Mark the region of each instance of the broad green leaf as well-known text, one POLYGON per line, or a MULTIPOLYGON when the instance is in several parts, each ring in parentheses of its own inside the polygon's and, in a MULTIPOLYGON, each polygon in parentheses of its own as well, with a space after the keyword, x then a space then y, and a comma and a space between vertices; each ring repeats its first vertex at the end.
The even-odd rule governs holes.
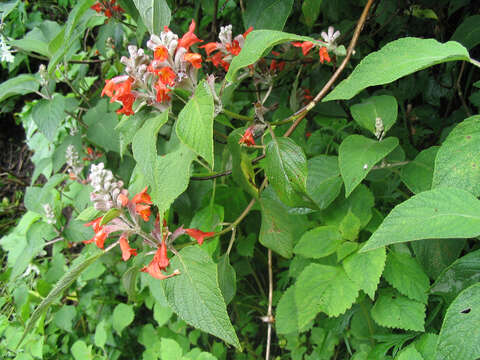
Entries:
POLYGON ((79 262, 68 270, 62 278, 56 283, 54 287, 47 296, 42 301, 36 308, 29 318, 22 336, 17 346, 17 347, 21 344, 25 337, 33 328, 36 322, 40 317, 44 311, 48 308, 65 289, 69 287, 82 272, 90 265, 96 261, 99 257, 103 255, 103 252, 100 252, 89 257, 79 262))
POLYGON ((52 142, 59 130, 60 125, 62 121, 67 115, 64 111, 66 106, 64 97, 59 94, 55 94, 52 100, 41 99, 33 108, 32 113, 32 117, 39 129, 45 136, 48 140, 52 142))
POLYGON ((92 143, 109 151, 119 152, 120 150, 119 136, 118 131, 114 129, 118 123, 118 116, 113 112, 108 112, 108 105, 106 101, 100 101, 97 105, 89 110, 84 116, 84 121, 88 126, 87 133, 87 137, 92 143))
POLYGON ((364 89, 371 86, 381 85, 390 83, 402 77, 426 68, 443 62, 460 60, 469 61, 470 59, 468 52, 461 44, 454 42, 440 43, 433 39, 426 39, 407 37, 390 42, 381 49, 366 56, 354 70, 350 76, 335 87, 333 91, 323 99, 323 101, 340 100, 345 100, 350 99, 364 89))
POLYGON ((382 248, 366 253, 355 253, 347 257, 342 264, 345 271, 350 280, 356 283, 373 301, 375 292, 380 281, 380 278, 385 265, 386 257, 386 252, 384 248, 382 248))
POLYGON ((19 95, 23 95, 38 91, 39 87, 39 83, 36 77, 32 75, 26 74, 22 74, 4 81, 0 85, 0 102, 5 100, 12 96, 19 95))
POLYGON ((429 289, 430 283, 428 277, 416 260, 410 254, 390 251, 388 255, 383 275, 387 282, 399 291, 399 292, 413 300, 416 300, 425 304, 427 303, 428 295, 427 293, 429 289))
POLYGON ((73 326, 73 321, 76 315, 76 307, 69 305, 65 305, 61 307, 59 311, 54 314, 53 321, 57 327, 58 326, 61 329, 68 332, 72 332, 73 331, 72 324, 73 326))
POLYGON ((280 199, 289 206, 295 206, 308 201, 307 197, 302 195, 306 193, 307 171, 307 164, 306 157, 302 148, 297 145, 290 139, 281 137, 274 139, 266 146, 265 171, 271 185, 280 199))
POLYGON ((336 252, 337 258, 337 262, 339 262, 357 250, 359 245, 355 242, 345 241, 338 247, 336 252))
POLYGON ((233 58, 232 62, 230 65, 229 70, 225 77, 227 81, 232 82, 236 80, 236 75, 239 70, 254 63, 265 55, 266 51, 279 44, 291 41, 315 41, 311 38, 273 30, 253 30, 247 37, 244 45, 239 55, 233 58))
POLYGON ((71 355, 72 353, 74 359, 77 360, 89 360, 93 359, 91 352, 91 346, 87 346, 85 342, 82 340, 78 340, 72 345, 71 350, 71 355))
POLYGON ((153 311, 155 321, 157 322, 157 326, 160 327, 164 326, 170 319, 173 314, 173 311, 169 308, 171 307, 161 305, 159 302, 155 302, 154 307, 154 313, 153 311))
POLYGON ((431 293, 438 294, 442 296, 447 304, 451 303, 461 291, 473 284, 480 282, 480 249, 467 254, 464 256, 458 259, 441 273, 431 288, 431 293))
POLYGON ((352 211, 348 211, 346 215, 340 223, 339 228, 342 238, 346 240, 353 241, 357 240, 359 233, 361 229, 361 221, 352 211))
POLYGON ((262 192, 260 201, 262 220, 259 238, 260 243, 264 246, 276 252, 286 258, 291 258, 294 242, 300 237, 306 226, 304 217, 300 215, 293 215, 288 212, 289 208, 280 201, 271 187, 268 187, 262 192))
POLYGON ((367 251, 392 244, 417 240, 441 238, 470 238, 480 235, 480 201, 467 191, 454 188, 438 188, 429 191, 425 191, 396 206, 389 214, 368 241, 362 251, 367 251))
POLYGON ((161 281, 161 285, 164 289, 166 297, 171 308, 180 317, 189 324, 201 330, 216 336, 238 348, 241 347, 227 313, 225 303, 218 282, 217 266, 205 251, 196 245, 184 248, 179 254, 172 259, 170 268, 179 270, 181 274, 169 279, 161 281))
POLYGON ((170 24, 171 16, 171 12, 166 0, 133 0, 134 3, 145 25, 150 33, 159 36, 162 31, 164 30, 164 26, 168 26, 170 24))
POLYGON ((323 0, 304 0, 302 4, 302 11, 306 25, 311 29, 315 23, 320 13, 320 10, 323 0))
POLYGON ((134 137, 138 131, 148 119, 152 117, 153 114, 142 111, 140 111, 131 116, 123 116, 119 123, 116 125, 115 130, 117 130, 119 135, 120 156, 122 156, 127 153, 127 149, 128 145, 132 143, 134 137))
POLYGON ((94 339, 95 345, 99 347, 104 348, 105 345, 107 340, 108 335, 107 330, 107 324, 105 320, 102 320, 101 322, 97 324, 95 332, 94 339))
POLYGON ((480 21, 480 15, 475 15, 464 18, 463 22, 459 25, 452 36, 451 40, 459 42, 463 45, 469 50, 480 44, 480 29, 478 25, 480 21))
POLYGON ((438 340, 436 356, 436 360, 454 360, 458 359, 467 360, 474 360, 480 358, 480 334, 479 330, 480 316, 480 283, 477 283, 462 291, 459 295, 449 307, 446 313, 439 336, 438 340))
POLYGON ((299 331, 298 322, 298 308, 295 301, 295 288, 293 284, 284 292, 277 305, 275 313, 275 321, 276 325, 275 329, 278 334, 287 334, 297 332, 299 331))
POLYGON ((304 233, 297 244, 294 249, 294 253, 309 258, 320 258, 325 257, 334 253, 342 242, 342 236, 336 227, 332 226, 320 226, 304 233))
POLYGON ((424 304, 408 298, 398 293, 394 289, 388 288, 380 290, 379 291, 378 297, 371 311, 371 314, 376 323, 382 326, 407 330, 420 331, 424 331, 424 324, 426 308, 424 304))
POLYGON ((324 209, 330 205, 340 193, 343 183, 340 175, 340 171, 338 165, 338 158, 335 156, 319 155, 307 160, 307 164, 308 172, 306 185, 307 193, 310 197, 320 209, 324 209))
POLYGON ((10 42, 12 45, 20 48, 27 51, 32 52, 36 52, 40 54, 48 57, 51 55, 48 50, 49 43, 61 30, 61 26, 57 23, 53 21, 46 20, 36 27, 27 33, 22 39, 14 40, 10 42))
POLYGON ((246 7, 244 17, 245 27, 247 28, 251 26, 257 30, 263 29, 278 30, 283 30, 287 19, 292 9, 294 0, 265 0, 261 1, 251 0, 246 1, 246 7))
POLYGON ((305 268, 298 278, 295 287, 295 299, 298 309, 298 326, 301 328, 314 319, 319 312, 323 312, 330 316, 337 316, 345 312, 354 302, 359 292, 359 287, 349 279, 342 267, 323 265, 313 263, 305 268))
POLYGON ((435 161, 435 168, 433 176, 432 187, 446 186, 450 186, 467 190, 476 196, 480 196, 480 166, 478 163, 478 155, 480 151, 480 116, 478 115, 466 119, 455 127, 443 143, 438 151, 435 161))
POLYGON ((385 157, 398 146, 398 139, 392 137, 379 141, 367 138, 361 135, 350 135, 340 144, 339 151, 339 164, 340 170, 345 186, 346 197, 348 197, 355 188, 367 175, 374 165, 385 157))
POLYGON ((167 338, 162 338, 161 341, 161 349, 160 353, 161 359, 170 360, 181 360, 183 352, 181 347, 180 346, 175 340, 167 338))
POLYGON ((203 157, 210 165, 213 169, 214 162, 213 149, 213 132, 214 110, 214 103, 212 95, 205 81, 201 81, 198 85, 193 96, 181 111, 178 117, 176 128, 176 133, 181 141, 197 154, 203 157))
POLYGON ((119 303, 115 308, 113 312, 112 323, 113 329, 120 335, 125 328, 133 322, 134 318, 134 312, 132 306, 123 303, 119 303))
POLYGON ((218 262, 217 266, 219 286, 226 304, 228 305, 233 299, 235 295, 236 291, 236 274, 235 270, 231 264, 229 258, 228 254, 224 254, 226 255, 221 256, 218 262))
POLYGON ((416 349, 422 356, 426 360, 435 360, 436 345, 438 341, 438 335, 431 333, 425 333, 420 336, 416 341, 415 339, 414 345, 416 349))
POLYGON ((380 117, 385 133, 393 126, 397 118, 398 112, 398 105, 395 97, 388 95, 381 95, 379 96, 373 96, 358 104, 351 106, 350 110, 355 121, 360 125, 375 135, 376 133, 376 119, 380 117))
POLYGON ((395 357, 395 360, 424 360, 424 359, 420 353, 418 352, 414 346, 409 346, 400 352, 399 352, 398 356, 395 357))
POLYGON ((20 2, 20 0, 5 0, 7 1, 3 1, 0 5, 0 16, 3 23, 3 21, 17 6, 20 2))
POLYGON ((415 158, 414 160, 402 167, 400 174, 402 180, 407 187, 415 194, 431 189, 434 170, 435 157, 439 148, 440 147, 434 146, 420 152, 415 158))
MULTIPOLYGON (((209 232, 217 232, 221 230, 222 226, 221 224, 224 220, 224 209, 221 205, 215 204, 210 204, 204 208, 197 211, 192 219, 190 223, 189 228, 193 228, 198 229, 202 231, 209 232)), ((219 237, 217 236, 211 239, 201 247, 205 250, 212 256, 215 252, 218 245, 219 237)))

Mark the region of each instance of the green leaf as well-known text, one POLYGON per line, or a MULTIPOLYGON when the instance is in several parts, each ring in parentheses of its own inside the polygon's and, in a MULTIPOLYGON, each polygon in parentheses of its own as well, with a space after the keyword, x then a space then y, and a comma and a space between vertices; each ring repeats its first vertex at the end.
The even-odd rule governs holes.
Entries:
POLYGON ((35 52, 48 57, 51 55, 48 50, 49 43, 61 30, 61 26, 57 23, 53 21, 45 20, 38 26, 34 28, 30 31, 21 39, 10 41, 10 43, 14 46, 30 52, 35 52))
POLYGON ((295 285, 295 300, 298 310, 298 324, 300 328, 304 327, 307 323, 314 319, 319 312, 323 312, 330 316, 337 316, 345 312, 354 302, 359 292, 359 287, 349 279, 342 267, 323 265, 313 263, 307 266, 299 276, 295 285))
POLYGON ((284 28, 286 21, 292 10, 294 0, 265 0, 261 1, 251 0, 247 0, 244 16, 245 27, 247 28, 251 26, 256 30, 264 29, 277 30, 281 30, 284 28))
POLYGON ((21 344, 25 337, 33 328, 36 322, 53 301, 55 301, 58 296, 75 281, 75 280, 85 269, 103 255, 103 252, 101 252, 91 256, 71 267, 67 273, 56 283, 54 287, 47 296, 42 301, 36 308, 29 318, 22 336, 16 348, 21 344))
POLYGON ((402 167, 400 175, 402 180, 407 187, 415 194, 431 189, 434 170, 435 157, 439 148, 440 147, 434 146, 420 152, 415 158, 414 160, 402 167))
POLYGON ((118 125, 117 115, 113 112, 108 112, 108 106, 106 101, 100 101, 97 105, 89 110, 84 117, 84 122, 88 125, 87 134, 87 138, 94 144, 108 151, 113 151, 118 153, 120 151, 119 136, 118 131, 114 129, 118 125))
POLYGON ((302 4, 302 13, 304 17, 306 25, 311 29, 315 23, 320 13, 320 11, 323 0, 304 0, 302 4))
POLYGON ((334 253, 342 242, 342 236, 336 227, 332 226, 320 226, 304 233, 297 244, 294 249, 294 253, 309 258, 313 258, 315 259, 325 257, 334 253))
POLYGON ((384 220, 380 226, 370 238, 361 251, 367 251, 392 244, 424 239, 439 238, 468 238, 478 236, 480 232, 480 202, 470 193, 464 190, 453 188, 439 188, 423 192, 396 206, 384 220))
POLYGON ((127 305, 123 303, 119 303, 115 308, 113 312, 112 325, 116 332, 120 335, 125 328, 133 322, 134 318, 134 313, 132 305, 127 305))
POLYGON ((390 251, 388 255, 383 276, 387 281, 391 285, 401 293, 413 300, 416 300, 425 304, 427 303, 429 286, 430 286, 429 278, 415 259, 410 254, 390 251))
POLYGON ((269 180, 269 184, 273 187, 279 198, 286 204, 290 206, 295 206, 308 201, 308 196, 301 196, 306 193, 307 170, 307 164, 306 157, 302 148, 297 145, 290 138, 275 138, 267 145, 266 149, 265 166, 264 164, 265 172, 269 180))
POLYGON ((414 345, 416 349, 422 356, 426 360, 435 360, 436 347, 438 340, 438 334, 426 333, 420 336, 416 341, 415 339, 414 345))
POLYGON ((391 328, 397 328, 407 330, 420 331, 424 331, 424 324, 426 308, 424 304, 408 298, 396 292, 394 289, 389 288, 380 290, 379 291, 378 297, 371 311, 371 314, 373 318, 379 325, 391 328))
POLYGON ((234 268, 230 263, 228 254, 224 254, 226 255, 221 256, 218 262, 217 267, 219 286, 226 304, 228 305, 233 299, 235 295, 236 291, 236 273, 234 268))
POLYGON ((113 208, 103 215, 103 216, 100 222, 100 226, 102 226, 107 224, 112 220, 116 218, 121 214, 121 210, 119 209, 113 208))
POLYGON ((71 355, 72 353, 74 359, 77 360, 88 360, 93 359, 91 352, 91 345, 89 348, 83 340, 78 340, 72 345, 71 350, 71 355))
POLYGON ((238 56, 234 57, 225 78, 227 81, 232 82, 236 80, 236 74, 240 69, 252 64, 264 56, 266 52, 274 46, 283 43, 291 41, 314 41, 314 39, 303 36, 271 30, 253 30, 247 37, 241 52, 238 56))
POLYGON ((97 210, 92 206, 86 208, 74 219, 76 220, 86 222, 88 222, 96 218, 97 218, 100 213, 98 210, 97 210))
POLYGON ((201 81, 198 85, 193 96, 184 107, 178 116, 176 127, 176 132, 180 140, 197 154, 201 156, 213 167, 214 163, 213 148, 213 132, 214 110, 214 103, 212 95, 205 81, 201 81))
POLYGON ((455 127, 448 136, 438 151, 435 161, 435 168, 433 176, 432 187, 447 186, 451 186, 469 191, 476 196, 480 196, 480 166, 478 163, 478 154, 480 151, 480 114, 466 119, 455 127))
POLYGON ((366 56, 354 70, 350 76, 335 87, 333 91, 323 99, 323 101, 340 100, 345 100, 350 99, 364 89, 371 86, 387 84, 412 73, 443 62, 461 60, 469 61, 470 59, 468 52, 461 44, 454 42, 440 43, 433 39, 423 39, 410 37, 406 37, 391 42, 387 44, 381 49, 366 56))
MULTIPOLYGON (((160 327, 164 326, 170 319, 173 314, 173 311, 169 308, 171 307, 161 305, 157 300, 154 305, 154 318, 157 323, 157 326, 160 327)), ((138 274, 138 269, 137 272, 138 274)))
POLYGON ((73 331, 72 324, 73 326, 73 321, 76 315, 76 307, 68 305, 63 305, 58 312, 56 312, 53 318, 53 323, 61 329, 68 332, 72 332, 73 331))
POLYGON ((172 259, 170 268, 179 270, 181 274, 160 282, 163 288, 170 307, 187 323, 201 330, 216 336, 240 349, 241 347, 227 313, 225 303, 218 282, 217 266, 205 251, 196 245, 184 248, 179 254, 172 259))
POLYGON ((18 95, 23 95, 38 91, 39 87, 39 83, 36 77, 32 75, 26 74, 22 74, 4 81, 0 85, 0 102, 1 102, 13 96, 18 95))
POLYGON ((175 340, 167 338, 162 338, 161 341, 161 348, 160 355, 161 359, 170 360, 181 360, 183 352, 181 347, 180 346, 175 340))
POLYGON ((351 241, 355 241, 358 237, 359 233, 361 229, 361 224, 360 220, 352 211, 348 211, 346 215, 341 222, 339 228, 341 235, 343 239, 351 241))
POLYGON ((298 322, 298 308, 296 304, 295 297, 295 286, 290 286, 283 294, 278 303, 276 308, 275 315, 275 321, 276 325, 275 329, 278 334, 287 334, 297 332, 299 331, 298 322))
POLYGON ((467 254, 464 256, 458 259, 441 273, 431 288, 431 293, 438 294, 442 296, 447 304, 451 303, 461 291, 474 284, 480 282, 480 249, 467 254))
POLYGON ((166 0, 133 0, 134 3, 145 25, 150 33, 159 36, 162 31, 164 30, 164 26, 168 26, 170 24, 171 16, 171 12, 166 0))
POLYGON ((440 332, 437 346, 436 359, 448 360, 452 359, 473 360, 480 358, 480 334, 478 326, 480 322, 480 283, 477 283, 462 291, 452 304, 448 307, 440 332))
POLYGON ((32 117, 39 129, 49 141, 53 142, 58 131, 62 121, 66 116, 65 111, 65 98, 59 94, 55 94, 52 100, 41 99, 33 108, 32 113, 32 117))
POLYGON ((381 160, 397 147, 399 142, 397 138, 390 137, 380 141, 369 139, 361 135, 350 135, 340 144, 339 151, 339 164, 340 170, 345 186, 346 197, 348 197, 358 184, 364 179, 375 164, 381 160))
POLYGON ((338 163, 338 158, 335 156, 319 155, 307 160, 307 164, 308 172, 306 185, 307 193, 310 197, 320 209, 324 209, 330 205, 340 193, 343 183, 340 174, 338 163))
POLYGON ((107 324, 105 320, 102 320, 101 322, 97 324, 94 337, 94 341, 95 345, 99 347, 104 348, 105 345, 107 340, 108 335, 107 332, 107 324))
POLYGON ((264 246, 276 252, 286 258, 291 258, 294 242, 300 237, 306 226, 304 218, 299 215, 293 215, 288 212, 289 208, 280 201, 271 187, 268 187, 262 192, 260 201, 262 220, 259 238, 260 243, 264 246))
POLYGON ((418 352, 414 346, 409 346, 400 352, 399 352, 398 356, 395 357, 395 360, 424 360, 424 359, 420 353, 418 352))
POLYGON ((380 278, 385 265, 386 257, 386 253, 385 248, 381 248, 367 253, 355 253, 347 257, 342 264, 345 271, 350 280, 356 283, 373 301, 375 292, 380 281, 380 278))
POLYGON ((131 266, 122 276, 122 283, 128 296, 129 301, 135 301, 137 293, 137 279, 139 272, 140 268, 137 266, 131 266))
POLYGON ((355 121, 361 126, 368 130, 375 135, 376 133, 376 118, 381 118, 385 133, 391 128, 397 119, 398 111, 398 105, 395 97, 388 95, 381 95, 379 96, 373 96, 365 100, 361 103, 351 106, 350 110, 355 121))
POLYGON ((459 25, 452 36, 451 40, 459 42, 463 45, 469 50, 480 44, 480 29, 478 26, 480 19, 480 15, 475 15, 464 18, 463 22, 459 25))

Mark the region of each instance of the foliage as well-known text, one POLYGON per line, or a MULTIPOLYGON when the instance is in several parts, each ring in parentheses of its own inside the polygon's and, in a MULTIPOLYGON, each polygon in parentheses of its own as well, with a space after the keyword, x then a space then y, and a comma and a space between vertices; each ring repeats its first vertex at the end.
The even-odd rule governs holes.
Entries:
MULTIPOLYGON (((13 117, 24 128, 34 170, 23 198, 26 211, 0 242, 3 270, 0 276, 0 353, 7 359, 254 359, 266 357, 281 359, 479 359, 478 323, 480 311, 480 211, 479 116, 480 98, 478 4, 450 0, 401 2, 340 0, 190 1, 162 0, 58 0, 47 3, 10 0, 0 4, 0 117, 13 117)), ((0 209, 13 216, 8 198, 0 209)))

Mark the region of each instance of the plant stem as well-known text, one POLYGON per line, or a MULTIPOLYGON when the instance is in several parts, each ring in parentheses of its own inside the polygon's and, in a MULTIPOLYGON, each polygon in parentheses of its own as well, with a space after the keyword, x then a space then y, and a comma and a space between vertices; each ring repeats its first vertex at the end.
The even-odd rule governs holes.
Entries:
POLYGON ((250 117, 233 112, 226 109, 222 109, 222 112, 226 115, 232 118, 245 121, 252 122, 254 119, 250 117))
POLYGON ((266 355, 264 359, 269 360, 270 358, 271 336, 273 319, 272 313, 273 291, 273 281, 272 258, 272 253, 271 249, 268 249, 268 277, 269 281, 268 302, 267 319, 268 325, 267 332, 267 336, 266 355))

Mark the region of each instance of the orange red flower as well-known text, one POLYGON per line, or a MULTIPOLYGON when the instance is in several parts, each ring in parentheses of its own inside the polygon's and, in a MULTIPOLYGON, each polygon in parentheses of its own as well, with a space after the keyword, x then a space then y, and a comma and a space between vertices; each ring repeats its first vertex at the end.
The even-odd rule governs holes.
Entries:
POLYGON ((119 239, 119 242, 122 253, 122 258, 125 262, 126 261, 133 255, 133 256, 137 256, 137 250, 130 247, 127 236, 124 234, 122 234, 119 239))
POLYGON ((96 234, 89 240, 82 241, 84 242, 82 243, 88 244, 94 242, 95 242, 98 248, 103 249, 104 247, 104 243, 108 235, 107 229, 103 228, 105 227, 100 225, 102 218, 102 216, 88 223, 87 223, 83 225, 87 227, 91 226, 96 234))
POLYGON ((168 275, 163 274, 162 271, 165 271, 168 266, 169 266, 169 262, 165 240, 163 240, 160 246, 157 250, 151 262, 140 270, 149 274, 153 277, 162 280, 173 276, 178 274, 178 272, 173 272, 172 274, 168 275))
POLYGON ((198 69, 199 68, 201 68, 201 64, 202 60, 201 55, 196 53, 187 53, 185 54, 184 55, 184 60, 187 61, 192 64, 192 66, 198 69))
POLYGON ((213 236, 216 233, 212 232, 204 232, 200 230, 196 229, 184 229, 187 234, 197 240, 198 244, 201 245, 203 244, 205 238, 213 236))
POLYGON ((319 53, 320 61, 323 65, 324 61, 331 62, 331 59, 329 55, 326 47, 321 47, 319 51, 319 53))
POLYGON ((178 43, 178 47, 182 47, 186 49, 188 51, 190 47, 194 44, 198 42, 203 42, 203 40, 199 39, 194 33, 195 27, 196 25, 194 20, 192 19, 188 32, 184 34, 178 43))
POLYGON ((148 187, 146 186, 141 192, 137 194, 133 197, 132 202, 135 206, 135 212, 141 216, 144 221, 149 221, 149 218, 151 214, 151 209, 150 207, 152 203, 150 195, 146 192, 148 187))
POLYGON ((250 128, 247 128, 241 139, 239 140, 239 144, 244 144, 247 146, 251 146, 255 145, 254 139, 254 135, 252 129, 252 127, 248 127, 250 128))

